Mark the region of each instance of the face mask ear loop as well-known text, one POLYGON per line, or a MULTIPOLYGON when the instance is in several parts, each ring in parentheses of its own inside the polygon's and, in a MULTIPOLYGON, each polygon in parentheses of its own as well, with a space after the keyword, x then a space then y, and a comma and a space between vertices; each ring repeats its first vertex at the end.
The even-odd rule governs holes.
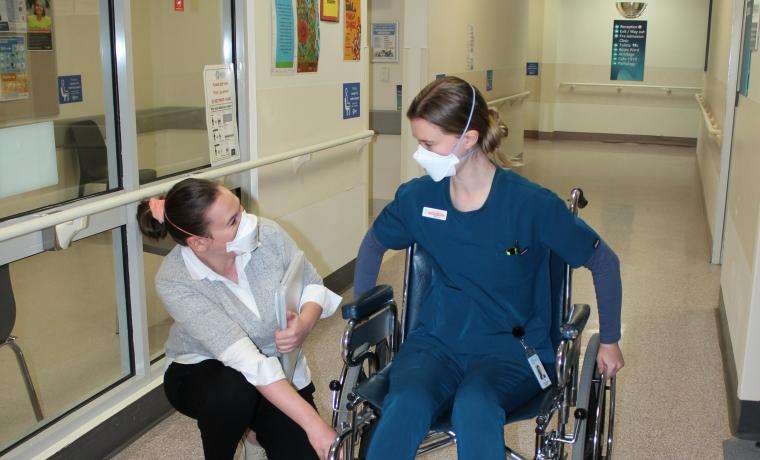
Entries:
POLYGON ((464 129, 461 134, 457 143, 452 150, 451 153, 452 155, 457 150, 463 140, 463 137, 469 128, 473 116, 476 103, 476 95, 474 86, 470 85, 472 92, 472 101, 470 110, 467 122, 464 129))

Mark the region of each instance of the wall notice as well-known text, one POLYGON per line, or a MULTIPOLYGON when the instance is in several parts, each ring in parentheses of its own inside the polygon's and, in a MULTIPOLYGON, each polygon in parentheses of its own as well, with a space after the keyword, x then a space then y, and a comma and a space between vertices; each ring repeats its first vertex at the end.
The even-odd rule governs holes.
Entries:
POLYGON ((58 76, 59 98, 59 104, 64 104, 82 102, 83 100, 83 88, 81 75, 68 75, 66 76, 58 76))
POLYGON ((27 10, 23 0, 0 0, 0 32, 27 32, 27 10))
POLYGON ((25 37, 21 35, 17 36, 4 36, 0 37, 0 101, 6 101, 24 99, 30 98, 30 86, 27 61, 27 53, 25 37))
POLYGON ((53 51, 53 46, 52 31, 54 26, 53 22, 52 7, 52 0, 37 0, 28 2, 27 7, 28 49, 34 51, 53 51))
POLYGON ((298 47, 297 66, 297 72, 317 72, 318 66, 320 49, 319 30, 319 6, 316 0, 297 0, 298 47))
POLYGON ((615 20, 613 30, 611 65, 611 80, 640 81, 644 80, 645 57, 647 30, 647 21, 615 20))
POLYGON ((294 71, 295 57, 295 41, 294 10, 292 0, 275 0, 272 4, 272 49, 272 57, 273 61, 272 66, 273 72, 279 73, 283 72, 288 73, 294 71))
POLYGON ((240 156, 237 139, 236 108, 234 72, 231 65, 204 66, 204 84, 206 108, 206 119, 210 157, 210 161, 212 166, 237 160, 240 156))
POLYGON ((371 29, 372 45, 372 62, 398 62, 398 22, 385 22, 383 23, 372 23, 371 29))
POLYGON ((359 61, 361 57, 361 0, 344 0, 344 37, 343 50, 344 61, 359 61))
POLYGON ((360 116, 360 85, 359 81, 354 83, 343 83, 343 119, 356 118, 360 116))

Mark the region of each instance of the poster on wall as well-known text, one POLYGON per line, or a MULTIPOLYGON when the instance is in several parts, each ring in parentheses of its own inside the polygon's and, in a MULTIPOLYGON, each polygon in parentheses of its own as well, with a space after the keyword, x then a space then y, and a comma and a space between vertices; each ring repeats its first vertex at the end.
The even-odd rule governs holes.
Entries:
POLYGON ((342 116, 343 120, 360 117, 360 102, 361 98, 360 93, 360 82, 355 82, 353 83, 343 83, 343 107, 342 116))
POLYGON ((372 50, 372 62, 398 62, 399 47, 398 36, 398 22, 379 22, 371 24, 372 50))
POLYGON ((294 71, 295 59, 295 25, 294 12, 292 0, 275 0, 272 4, 272 71, 275 73, 289 73, 294 71))
POLYGON ((611 64, 611 80, 625 81, 644 81, 645 58, 647 29, 647 21, 629 20, 615 20, 613 30, 611 64))
POLYGON ((28 49, 31 51, 53 51, 53 46, 52 34, 53 28, 53 23, 52 0, 27 0, 27 19, 28 41, 28 49))
POLYGON ((83 101, 83 94, 82 75, 66 75, 64 76, 58 76, 58 82, 59 104, 79 103, 83 101))
POLYGON ((344 0, 344 41, 343 45, 344 49, 343 54, 344 61, 359 61, 361 57, 361 0, 344 0))
POLYGON ((27 31, 27 9, 25 4, 25 0, 0 0, 0 32, 13 32, 18 33, 27 31))
POLYGON ((210 163, 213 166, 234 161, 240 158, 238 143, 236 118, 234 73, 232 65, 206 65, 203 72, 204 84, 206 123, 209 146, 210 163))
POLYGON ((27 61, 28 57, 25 38, 22 34, 17 36, 4 36, 0 37, 0 101, 6 101, 24 99, 30 98, 30 82, 27 61))
POLYGON ((318 66, 320 48, 319 31, 319 9, 318 0, 297 0, 297 27, 298 39, 297 70, 299 73, 308 72, 317 72, 318 66))
POLYGON ((320 0, 320 20, 328 22, 339 22, 340 3, 339 0, 320 0))

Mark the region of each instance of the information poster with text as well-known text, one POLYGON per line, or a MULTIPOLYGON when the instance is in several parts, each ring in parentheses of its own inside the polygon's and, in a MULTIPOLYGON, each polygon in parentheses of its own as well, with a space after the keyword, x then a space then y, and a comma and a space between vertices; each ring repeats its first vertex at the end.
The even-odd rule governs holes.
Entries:
POLYGON ((234 161, 240 158, 237 137, 234 72, 231 65, 213 65, 204 67, 204 83, 206 110, 206 122, 208 135, 210 158, 211 166, 234 161))
POLYGON ((647 31, 647 21, 615 20, 613 30, 611 64, 611 80, 626 81, 644 81, 645 58, 647 31))
POLYGON ((30 95, 30 82, 27 63, 27 52, 25 38, 23 35, 0 36, 0 101, 6 101, 22 99, 28 99, 30 95))
POLYGON ((292 0, 275 0, 272 5, 272 70, 276 73, 289 73, 295 71, 295 21, 294 10, 292 0))

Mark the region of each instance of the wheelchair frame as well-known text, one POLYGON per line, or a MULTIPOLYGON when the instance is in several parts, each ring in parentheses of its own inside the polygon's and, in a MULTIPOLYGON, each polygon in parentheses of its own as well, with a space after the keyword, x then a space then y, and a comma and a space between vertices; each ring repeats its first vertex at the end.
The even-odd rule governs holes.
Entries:
MULTIPOLYGON (((556 358, 556 383, 546 392, 536 418, 534 458, 538 460, 567 459, 566 446, 571 449, 572 459, 610 459, 613 451, 616 387, 615 378, 608 378, 597 370, 596 357, 600 343, 598 333, 592 335, 585 351, 583 365, 579 370, 580 349, 583 330, 590 313, 590 307, 585 304, 572 304, 572 268, 566 263, 563 272, 562 323, 556 358), (574 408, 574 422, 570 430, 570 412, 574 408)), ((355 388, 383 369, 391 362, 404 338, 413 248, 409 247, 407 252, 402 301, 404 308, 400 319, 391 287, 378 286, 353 303, 344 306, 343 315, 348 321, 341 343, 344 366, 339 378, 330 382, 333 414, 332 423, 338 435, 331 448, 328 459, 337 460, 341 451, 344 460, 363 459, 380 409, 354 392, 355 388), (346 308, 364 309, 358 314, 351 315, 346 308)), ((440 431, 431 430, 418 447, 417 456, 456 443, 456 435, 452 430, 440 431)), ((581 189, 575 188, 570 192, 569 210, 575 215, 588 204, 581 189)), ((527 458, 505 446, 506 458, 520 460, 527 458)))

